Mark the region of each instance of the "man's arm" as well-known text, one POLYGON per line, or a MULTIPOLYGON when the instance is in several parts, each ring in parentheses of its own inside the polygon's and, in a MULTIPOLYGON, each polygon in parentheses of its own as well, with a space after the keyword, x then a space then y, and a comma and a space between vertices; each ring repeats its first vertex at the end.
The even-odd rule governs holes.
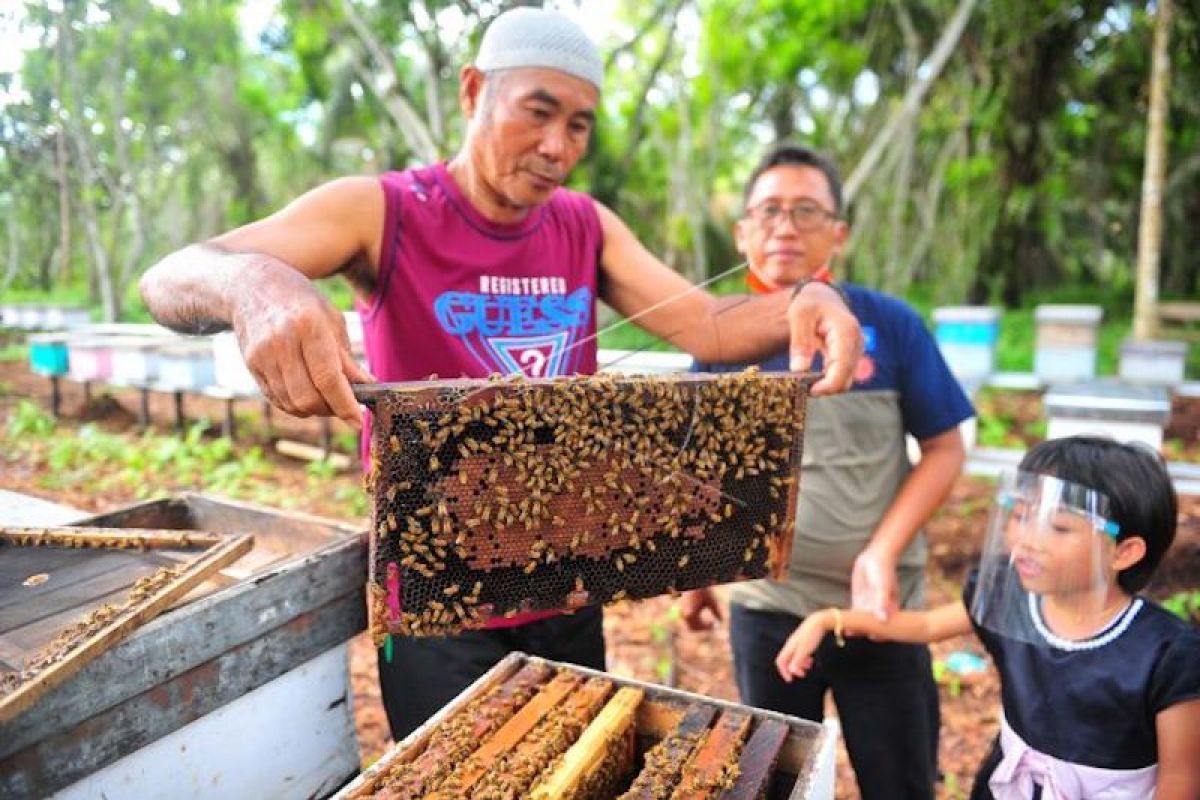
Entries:
POLYGON ((374 178, 344 178, 318 187, 269 217, 168 255, 144 273, 139 288, 150 313, 162 324, 185 333, 207 333, 228 328, 234 329, 247 364, 267 399, 286 412, 299 416, 336 414, 355 427, 361 426, 361 413, 349 383, 374 381, 353 359, 343 319, 311 281, 341 273, 362 289, 371 286, 377 268, 384 209, 382 189, 374 178))
POLYGON ((857 321, 836 291, 818 283, 807 285, 793 301, 790 292, 778 292, 762 297, 718 297, 698 288, 655 258, 612 211, 596 202, 604 234, 601 294, 605 302, 646 330, 680 347, 701 361, 709 363, 736 363, 760 359, 777 351, 790 342, 792 370, 806 370, 817 350, 824 354, 825 377, 812 388, 815 395, 844 391, 851 383, 854 367, 863 350, 863 336, 857 321))
POLYGON ((921 460, 909 474, 879 523, 871 540, 855 560, 851 578, 852 607, 874 613, 882 619, 888 618, 898 607, 896 580, 896 565, 902 552, 945 499, 960 473, 966 458, 965 448, 959 428, 955 426, 946 432, 920 441, 921 460))

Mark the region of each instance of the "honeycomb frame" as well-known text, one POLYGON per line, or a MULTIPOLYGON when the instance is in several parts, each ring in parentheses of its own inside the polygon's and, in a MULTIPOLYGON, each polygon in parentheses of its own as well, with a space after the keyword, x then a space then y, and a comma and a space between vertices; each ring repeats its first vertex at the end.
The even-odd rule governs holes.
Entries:
POLYGON ((789 559, 807 399, 815 375, 747 372, 650 376, 594 376, 533 380, 450 380, 357 387, 358 397, 373 408, 369 490, 373 496, 369 594, 370 628, 377 642, 388 634, 443 635, 485 625, 492 618, 654 596, 727 582, 785 575, 789 559))

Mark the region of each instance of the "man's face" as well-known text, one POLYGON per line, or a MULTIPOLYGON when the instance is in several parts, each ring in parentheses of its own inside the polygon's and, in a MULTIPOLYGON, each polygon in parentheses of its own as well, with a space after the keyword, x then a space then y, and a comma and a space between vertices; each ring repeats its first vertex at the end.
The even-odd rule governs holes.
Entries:
POLYGON ((479 80, 473 96, 464 71, 464 102, 471 117, 468 146, 481 177, 498 202, 513 209, 526 208, 546 202, 586 151, 594 124, 599 92, 588 82, 553 69, 522 68, 504 71, 479 80))
POLYGON ((813 275, 839 253, 848 236, 848 224, 836 218, 834 199, 825 176, 818 168, 802 165, 782 165, 771 168, 759 176, 747 198, 747 213, 735 225, 735 244, 757 277, 772 288, 786 287, 813 275))

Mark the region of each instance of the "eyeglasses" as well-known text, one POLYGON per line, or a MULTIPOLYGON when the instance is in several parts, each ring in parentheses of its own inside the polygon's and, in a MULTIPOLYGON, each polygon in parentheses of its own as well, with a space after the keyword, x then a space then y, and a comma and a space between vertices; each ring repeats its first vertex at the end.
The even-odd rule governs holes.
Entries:
POLYGON ((761 227, 773 229, 781 223, 785 217, 789 218, 797 231, 809 231, 819 228, 828 220, 837 218, 838 214, 825 210, 815 203, 807 202, 799 203, 789 208, 777 202, 769 200, 746 210, 746 215, 761 227))

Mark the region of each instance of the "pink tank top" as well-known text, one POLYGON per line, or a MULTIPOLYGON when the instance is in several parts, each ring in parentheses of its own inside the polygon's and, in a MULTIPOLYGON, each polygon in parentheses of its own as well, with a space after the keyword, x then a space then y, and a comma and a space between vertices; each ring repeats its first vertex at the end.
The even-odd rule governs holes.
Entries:
MULTIPOLYGON (((370 371, 382 382, 411 380, 519 374, 537 378, 596 372, 595 297, 603 234, 593 200, 587 195, 561 189, 519 223, 504 225, 488 221, 463 196, 443 163, 381 175, 386 208, 376 294, 368 305, 358 304, 363 324, 364 344, 370 371)), ((552 611, 496 620, 488 627, 506 627, 554 615, 552 611)), ((363 434, 364 465, 369 434, 369 427, 363 434)))

